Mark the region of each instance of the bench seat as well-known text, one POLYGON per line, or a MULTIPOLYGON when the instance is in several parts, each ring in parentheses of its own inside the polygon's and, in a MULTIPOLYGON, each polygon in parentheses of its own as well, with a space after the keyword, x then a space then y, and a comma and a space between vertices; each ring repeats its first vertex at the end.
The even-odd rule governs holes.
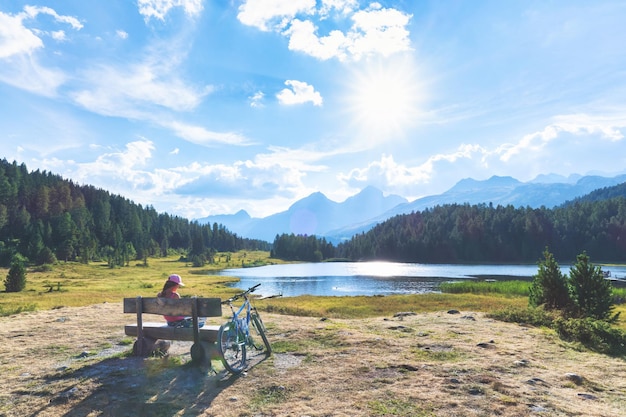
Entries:
MULTIPOLYGON (((194 332, 192 328, 180 328, 169 326, 162 322, 143 322, 142 325, 144 337, 155 339, 189 341, 194 341, 194 332)), ((216 325, 206 325, 199 329, 199 337, 200 341, 216 343, 220 326, 216 325)), ((125 327, 125 335, 138 337, 137 324, 127 324, 125 327)))

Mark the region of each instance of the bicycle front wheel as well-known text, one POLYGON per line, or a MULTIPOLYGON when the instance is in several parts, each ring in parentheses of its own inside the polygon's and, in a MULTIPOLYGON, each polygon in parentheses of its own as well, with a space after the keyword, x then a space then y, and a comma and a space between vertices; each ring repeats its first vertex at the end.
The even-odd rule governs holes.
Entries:
POLYGON ((234 374, 238 374, 242 372, 245 367, 246 361, 246 349, 245 345, 246 337, 237 327, 235 322, 229 321, 221 326, 218 333, 218 346, 222 361, 227 370, 234 374))
POLYGON ((254 312, 251 316, 251 329, 252 345, 258 352, 266 354, 268 356, 270 356, 272 351, 271 346, 268 339, 266 334, 265 327, 259 315, 254 312), (260 338, 262 340, 257 340, 260 338))

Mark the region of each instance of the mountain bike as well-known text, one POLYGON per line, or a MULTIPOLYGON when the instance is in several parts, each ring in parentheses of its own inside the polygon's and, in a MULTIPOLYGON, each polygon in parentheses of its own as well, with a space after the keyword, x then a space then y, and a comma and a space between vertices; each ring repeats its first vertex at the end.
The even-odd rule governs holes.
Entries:
MULTIPOLYGON (((218 346, 222 361, 226 369, 234 374, 238 374, 245 370, 248 351, 253 350, 257 354, 271 355, 271 346, 266 334, 266 329, 257 309, 250 302, 250 294, 256 290, 261 284, 257 284, 249 289, 222 302, 230 307, 232 314, 230 320, 221 326, 218 335, 218 346), (238 309, 232 304, 239 299, 244 299, 243 303, 238 309)), ((281 296, 279 295, 265 297, 270 298, 281 296)))

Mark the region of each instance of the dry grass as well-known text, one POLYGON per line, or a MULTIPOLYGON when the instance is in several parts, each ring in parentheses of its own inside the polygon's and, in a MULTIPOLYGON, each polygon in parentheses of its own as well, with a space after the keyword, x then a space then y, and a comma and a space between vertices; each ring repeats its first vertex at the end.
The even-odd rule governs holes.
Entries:
POLYGON ((95 305, 34 312, 0 318, 0 337, 4 344, 0 362, 0 416, 220 416, 502 416, 617 416, 626 414, 626 364, 623 360, 575 350, 561 343, 550 331, 494 321, 479 313, 448 314, 446 310, 409 315, 401 318, 379 317, 364 319, 326 319, 263 313, 276 352, 272 357, 255 365, 240 377, 229 377, 214 360, 216 372, 191 366, 188 343, 174 342, 170 357, 141 359, 125 355, 130 349, 122 329, 124 323, 134 318, 123 316, 121 303, 103 303, 95 305), (568 372, 581 376, 579 381, 568 379, 568 372))

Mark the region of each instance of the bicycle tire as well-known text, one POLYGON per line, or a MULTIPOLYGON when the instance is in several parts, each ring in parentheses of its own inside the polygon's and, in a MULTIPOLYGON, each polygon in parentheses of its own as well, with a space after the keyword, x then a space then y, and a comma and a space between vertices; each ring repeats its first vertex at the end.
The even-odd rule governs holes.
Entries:
POLYGON ((259 351, 264 351, 267 357, 271 355, 272 351, 271 345, 268 339, 266 334, 265 327, 259 315, 253 313, 251 316, 251 322, 253 331, 259 336, 261 337, 264 346, 260 346, 258 343, 254 343, 254 347, 259 351))
POLYGON ((260 326, 264 333, 267 333, 267 330, 262 320, 256 307, 252 307, 252 312, 251 314, 256 316, 257 317, 260 324, 260 326))
POLYGON ((245 337, 238 329, 236 325, 232 320, 220 326, 218 334, 218 346, 222 361, 226 369, 233 374, 238 374, 242 372, 246 364, 246 354, 245 337))

